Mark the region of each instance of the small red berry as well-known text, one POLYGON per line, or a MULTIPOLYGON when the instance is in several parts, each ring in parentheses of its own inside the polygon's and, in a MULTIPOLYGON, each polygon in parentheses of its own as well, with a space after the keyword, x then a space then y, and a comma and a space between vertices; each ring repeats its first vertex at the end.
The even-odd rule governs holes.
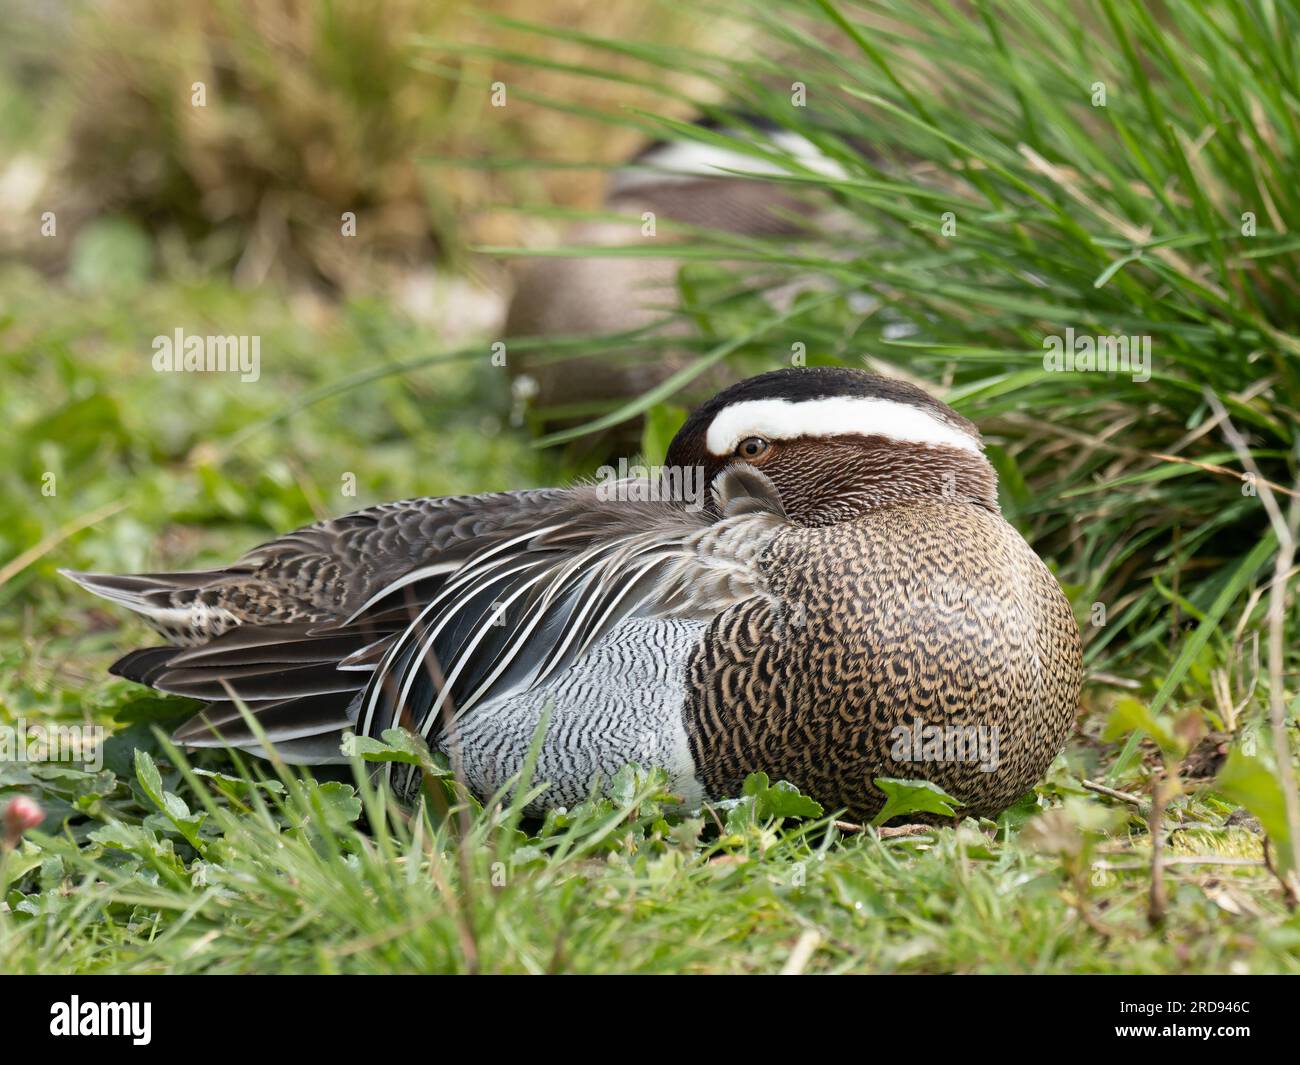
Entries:
POLYGON ((16 847, 24 832, 41 824, 44 819, 44 812, 36 800, 23 796, 17 796, 10 801, 4 809, 2 821, 3 825, 4 842, 7 847, 16 847))

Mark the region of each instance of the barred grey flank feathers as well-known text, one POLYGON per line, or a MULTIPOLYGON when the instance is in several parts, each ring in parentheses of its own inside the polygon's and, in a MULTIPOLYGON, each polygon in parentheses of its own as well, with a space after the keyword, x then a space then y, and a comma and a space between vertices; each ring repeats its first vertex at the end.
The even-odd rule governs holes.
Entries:
MULTIPOLYGON (((282 758, 300 762, 341 761, 340 740, 346 729, 373 736, 402 725, 455 755, 474 791, 486 797, 518 773, 543 712, 550 714, 536 775, 550 784, 536 808, 577 802, 629 761, 663 767, 685 806, 733 795, 751 770, 787 779, 828 806, 866 818, 880 808, 874 776, 924 776, 982 813, 996 813, 1030 788, 1064 744, 1078 706, 1081 642, 1070 608, 1047 569, 998 511, 996 478, 973 424, 917 388, 856 370, 782 370, 739 383, 698 408, 675 437, 666 461, 702 467, 714 494, 703 511, 628 491, 628 501, 593 485, 386 504, 301 529, 256 548, 226 570, 129 576, 67 574, 91 591, 139 613, 169 641, 122 656, 112 671, 155 688, 207 701, 205 710, 175 732, 177 743, 265 752, 231 695, 246 705, 282 758), (965 762, 895 763, 890 754, 890 730, 920 722, 997 729, 1001 760, 984 770, 965 762)), ((392 784, 409 799, 413 782, 397 772, 392 784)))
MULTIPOLYGON (((700 620, 633 618, 624 621, 581 659, 552 682, 510 698, 490 703, 457 723, 438 743, 446 753, 455 745, 468 782, 477 794, 490 795, 507 783, 523 761, 544 712, 549 714, 536 768, 536 779, 555 782, 545 796, 547 805, 571 805, 587 797, 592 784, 609 780, 628 763, 660 766, 668 772, 671 785, 687 805, 697 805, 703 798, 690 753, 682 712, 686 689, 682 682, 687 662, 708 624, 700 620)), ((404 776, 394 782, 409 796, 414 782, 404 776)))

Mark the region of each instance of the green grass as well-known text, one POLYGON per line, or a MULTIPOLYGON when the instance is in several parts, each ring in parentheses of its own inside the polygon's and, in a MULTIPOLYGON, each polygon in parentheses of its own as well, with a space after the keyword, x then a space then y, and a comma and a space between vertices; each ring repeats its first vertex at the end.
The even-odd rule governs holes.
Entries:
MULTIPOLYGON (((55 577, 56 565, 124 570, 218 562, 321 511, 341 512, 372 500, 553 482, 567 473, 512 432, 485 439, 483 417, 503 418, 487 357, 385 376, 274 420, 316 390, 430 347, 421 328, 378 306, 343 307, 311 329, 275 301, 213 283, 146 285, 110 296, 62 292, 23 272, 8 272, 1 284, 27 310, 0 333, 5 375, 4 556, 52 538, 108 503, 124 508, 50 548, 0 588, 0 722, 101 723, 111 731, 103 773, 19 763, 0 764, 0 802, 17 793, 36 795, 51 817, 8 860, 0 949, 7 971, 779 971, 803 936, 808 971, 1294 971, 1300 968, 1300 928, 1264 867, 1257 825, 1214 789, 1215 747, 1258 732, 1260 692, 1242 709, 1237 733, 1216 733, 1167 818, 1171 854, 1247 861, 1247 865, 1173 865, 1166 933, 1150 935, 1145 916, 1150 838, 1140 817, 1081 788, 1082 777, 1103 777, 1118 747, 1100 737, 1111 698, 1091 684, 1084 727, 1037 796, 1002 827, 971 822, 914 840, 827 831, 821 821, 730 820, 725 809, 696 820, 664 819, 653 802, 654 784, 584 808, 557 823, 515 829, 509 808, 471 814, 470 843, 461 846, 459 822, 387 826, 373 795, 350 773, 320 786, 272 778, 276 791, 239 784, 263 771, 207 753, 195 765, 233 779, 191 775, 155 737, 194 707, 107 677, 102 670, 122 648, 154 640, 142 627, 55 577), (158 320, 262 332, 264 381, 254 386, 218 381, 178 383, 149 369, 149 339, 158 320), (1023 833, 1022 818, 1062 807, 1090 833, 1076 849, 1023 833), (137 750, 156 758, 163 787, 186 804, 181 827, 160 813, 158 786, 141 782, 137 750), (340 470, 357 473, 358 497, 340 495, 340 470), (45 468, 56 471, 57 495, 39 494, 45 468), (1097 827, 1090 819, 1110 808, 1119 812, 1097 827)), ((1173 702, 1215 713, 1209 678, 1227 667, 1224 638, 1202 648, 1173 702)), ((1152 769, 1139 762, 1117 786, 1145 793, 1152 769)))
POLYGON ((13 913, 0 922, 0 943, 11 972, 776 972, 791 964, 809 972, 1300 972, 1300 923, 1286 914, 1266 876, 1243 856, 1258 855, 1258 841, 1247 829, 1222 826, 1229 806, 1201 796, 1174 812, 1173 856, 1207 855, 1243 864, 1172 867, 1172 915, 1162 936, 1147 929, 1143 829, 1123 811, 1102 814, 1106 835, 1062 766, 1037 799, 996 825, 971 821, 905 838, 881 839, 874 831, 845 835, 824 820, 782 821, 755 799, 692 819, 664 817, 661 780, 625 772, 602 797, 530 825, 519 812, 532 792, 524 785, 460 820, 392 815, 358 763, 352 783, 276 776, 238 766, 228 775, 194 770, 174 752, 164 751, 160 770, 148 752, 157 744, 138 734, 111 746, 108 760, 122 769, 75 780, 38 769, 37 788, 74 793, 80 824, 59 838, 35 834, 9 862, 27 888, 8 894, 13 913), (1031 806, 1062 801, 1058 820, 1092 826, 1074 838, 1061 825, 1018 831, 1031 806), (1070 855, 1082 853, 1091 873, 1077 877, 1070 855))
MULTIPOLYGON (((1002 479, 1004 508, 1058 574, 1084 631, 1089 672, 1078 731, 1036 792, 998 822, 955 821, 912 838, 833 827, 834 811, 800 821, 758 796, 691 820, 664 813, 658 782, 625 774, 606 796, 540 824, 519 817, 528 786, 451 814, 393 812, 359 763, 323 783, 208 753, 188 764, 158 738, 193 707, 105 676, 115 654, 153 639, 141 626, 56 578, 57 566, 125 571, 214 564, 301 523, 387 499, 555 483, 589 470, 579 451, 537 450, 512 422, 508 389, 483 336, 463 346, 383 298, 322 300, 234 286, 211 273, 202 254, 110 218, 78 237, 57 280, 16 265, 0 269, 0 719, 105 725, 112 733, 103 772, 0 762, 0 796, 35 794, 50 815, 0 870, 0 965, 15 972, 651 971, 1148 972, 1300 972, 1300 923, 1263 859, 1284 860, 1288 839, 1266 714, 1273 694, 1287 706, 1288 759, 1295 760, 1300 644, 1292 595, 1276 691, 1262 641, 1276 539, 1204 390, 1220 397, 1266 479, 1285 490, 1298 484, 1300 248, 1285 221, 1300 216, 1293 7, 1172 0, 1159 10, 1118 2, 815 4, 725 6, 770 45, 763 58, 723 60, 707 52, 511 22, 511 33, 581 50, 571 75, 646 89, 676 70, 744 97, 748 108, 812 138, 847 169, 843 181, 792 177, 852 215, 856 229, 793 247, 660 230, 690 245, 680 287, 703 368, 724 360, 737 374, 787 365, 795 342, 816 362, 868 365, 928 381, 985 428, 1002 479), (262 336, 262 378, 257 384, 152 372, 150 339, 176 329, 262 336), (1045 371, 1042 339, 1065 330, 1152 336, 1152 379, 1045 371), (1173 780, 1162 825, 1168 912, 1150 924, 1150 800, 1173 780), (795 275, 821 284, 779 312, 762 300, 763 287, 795 275), (792 108, 783 83, 807 83, 811 107, 792 108), (762 282, 720 268, 720 259, 752 263, 762 282), (1102 780, 1129 801, 1083 787, 1102 780)), ((649 411, 648 441, 662 441, 683 376, 669 387, 598 415, 607 422, 649 411)), ((708 139, 648 112, 594 107, 588 90, 579 118, 708 139)), ((618 342, 554 343, 555 359, 618 342)), ((533 93, 544 105, 557 83, 539 80, 533 93)), ((418 42, 436 59, 457 49, 418 42)))

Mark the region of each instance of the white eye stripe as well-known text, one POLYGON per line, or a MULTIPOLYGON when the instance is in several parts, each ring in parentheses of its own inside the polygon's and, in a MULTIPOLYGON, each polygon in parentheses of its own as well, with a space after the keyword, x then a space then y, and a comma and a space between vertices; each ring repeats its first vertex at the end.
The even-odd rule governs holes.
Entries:
POLYGON ((879 435, 901 442, 952 447, 976 453, 981 450, 979 442, 971 435, 916 406, 874 397, 828 397, 822 399, 803 401, 772 399, 745 401, 725 408, 715 417, 706 434, 706 448, 716 456, 730 455, 743 440, 751 436, 762 436, 769 440, 786 440, 801 437, 828 437, 842 435, 879 435))

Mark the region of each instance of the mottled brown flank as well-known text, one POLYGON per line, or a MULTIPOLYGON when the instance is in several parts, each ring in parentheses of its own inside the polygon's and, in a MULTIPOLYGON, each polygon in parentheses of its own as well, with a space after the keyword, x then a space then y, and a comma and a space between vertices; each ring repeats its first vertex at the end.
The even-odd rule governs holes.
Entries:
POLYGON ((882 507, 854 520, 822 528, 796 528, 779 534, 760 561, 779 604, 759 599, 730 609, 716 619, 688 668, 687 724, 693 758, 708 795, 736 795, 747 773, 759 770, 791 782, 826 805, 865 819, 879 811, 884 797, 870 782, 877 776, 926 778, 968 804, 963 813, 992 816, 1028 791, 1063 747, 1077 712, 1081 673, 1081 641, 1070 608, 1052 576, 1012 527, 991 511, 971 504, 915 501, 882 507), (894 762, 892 729, 913 723, 996 727, 1000 762, 987 774, 974 761, 894 762))

